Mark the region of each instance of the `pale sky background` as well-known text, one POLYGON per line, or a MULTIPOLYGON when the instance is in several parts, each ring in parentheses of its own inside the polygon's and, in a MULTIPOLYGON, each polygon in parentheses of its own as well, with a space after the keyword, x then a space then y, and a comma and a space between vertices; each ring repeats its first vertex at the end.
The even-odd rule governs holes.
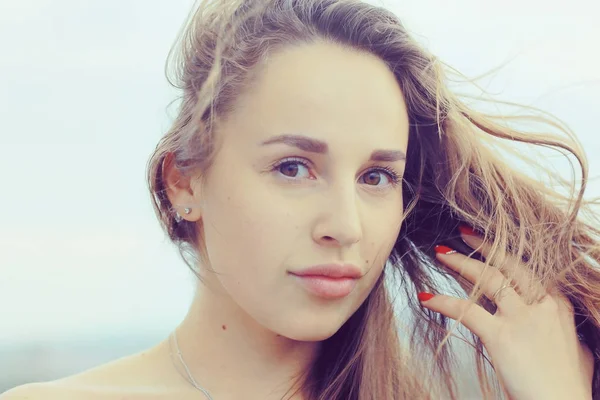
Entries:
MULTIPOLYGON (((177 96, 164 77, 163 68, 166 55, 191 6, 191 0, 148 1, 136 0, 0 0, 0 165, 3 186, 0 211, 0 344, 79 336, 118 335, 126 333, 167 333, 184 317, 194 286, 186 267, 160 229, 153 212, 145 181, 145 168, 148 157, 171 120, 165 107, 177 96)), ((496 2, 476 0, 408 0, 386 2, 401 16, 406 27, 443 60, 469 75, 480 75, 518 54, 515 60, 486 82, 486 88, 507 100, 521 101, 542 107, 565 120, 578 135, 588 154, 592 175, 600 175, 600 133, 598 128, 600 76, 598 1, 525 0, 496 2)), ((600 196, 600 181, 589 184, 590 195, 600 196)))

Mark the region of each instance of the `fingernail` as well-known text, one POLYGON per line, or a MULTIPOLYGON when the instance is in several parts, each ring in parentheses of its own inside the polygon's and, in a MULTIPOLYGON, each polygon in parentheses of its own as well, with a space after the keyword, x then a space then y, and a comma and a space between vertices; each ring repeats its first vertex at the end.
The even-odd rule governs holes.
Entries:
POLYGON ((436 245, 434 249, 436 253, 447 254, 451 254, 456 253, 456 250, 453 250, 452 248, 442 245, 436 245))
POLYGON ((419 292, 417 298, 418 296, 419 301, 423 302, 429 300, 435 296, 435 295, 430 293, 424 292, 419 292))
POLYGON ((458 228, 461 233, 468 235, 474 236, 478 236, 478 233, 471 227, 465 224, 460 224, 458 228))

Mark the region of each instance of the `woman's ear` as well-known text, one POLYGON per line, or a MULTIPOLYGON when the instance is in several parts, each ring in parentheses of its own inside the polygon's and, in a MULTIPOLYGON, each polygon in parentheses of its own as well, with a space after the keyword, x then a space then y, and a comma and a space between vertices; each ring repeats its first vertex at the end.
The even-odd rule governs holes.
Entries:
POLYGON ((190 221, 196 221, 201 218, 200 201, 200 185, 194 184, 196 183, 192 178, 182 174, 176 166, 174 160, 174 153, 170 152, 165 157, 162 164, 162 177, 167 196, 172 206, 172 211, 184 219, 190 221))

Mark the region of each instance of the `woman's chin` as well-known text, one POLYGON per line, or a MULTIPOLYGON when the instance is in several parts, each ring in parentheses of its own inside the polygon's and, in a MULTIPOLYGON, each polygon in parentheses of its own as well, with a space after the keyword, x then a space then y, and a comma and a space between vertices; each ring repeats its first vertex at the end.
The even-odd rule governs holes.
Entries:
POLYGON ((288 326, 284 329, 276 330, 279 335, 298 341, 311 341, 313 342, 326 340, 332 336, 341 328, 342 324, 334 321, 312 321, 310 322, 298 320, 288 326))

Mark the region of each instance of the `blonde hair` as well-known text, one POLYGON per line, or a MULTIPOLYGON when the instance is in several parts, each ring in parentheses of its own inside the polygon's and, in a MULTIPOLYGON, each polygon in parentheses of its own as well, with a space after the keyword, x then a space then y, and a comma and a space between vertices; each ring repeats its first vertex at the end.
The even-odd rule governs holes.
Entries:
MULTIPOLYGON (((203 260, 202 222, 176 221, 173 207, 166 196, 162 170, 167 158, 182 174, 206 176, 217 150, 217 122, 234 109, 236 99, 250 87, 269 55, 287 46, 323 41, 376 55, 392 70, 404 95, 410 119, 409 142, 403 188, 405 214, 400 233, 381 278, 362 306, 336 334, 324 341, 321 354, 302 378, 301 390, 308 399, 437 399, 443 391, 448 398, 458 399, 455 377, 452 372, 457 360, 450 350, 449 319, 421 307, 415 296, 416 291, 441 292, 440 278, 456 285, 456 296, 470 298, 493 313, 496 306, 482 295, 480 282, 474 285, 440 265, 435 259, 433 247, 441 243, 470 255, 474 252, 462 242, 456 228, 462 222, 477 228, 493 246, 485 266, 497 265, 510 279, 518 272, 530 274, 545 289, 558 290, 570 299, 575 309, 578 333, 595 354, 594 397, 600 394, 598 363, 600 356, 600 230, 590 224, 599 222, 592 212, 594 202, 583 199, 588 176, 586 155, 566 126, 553 117, 532 112, 519 116, 495 116, 476 111, 448 87, 449 68, 420 46, 407 32, 396 15, 384 8, 353 0, 218 0, 201 3, 190 16, 170 56, 175 68, 175 86, 182 90, 181 103, 173 125, 160 141, 148 164, 148 183, 157 216, 168 237, 179 247, 182 257, 192 269, 190 258, 203 260), (502 147, 515 157, 536 167, 536 162, 506 145, 517 143, 565 150, 576 157, 582 169, 581 190, 566 195, 512 168, 497 149, 502 147), (390 290, 384 283, 384 276, 399 277, 413 321, 408 338, 410 352, 401 343, 390 290), (567 138, 550 133, 527 133, 510 127, 508 123, 529 121, 539 121, 566 134, 567 138), (507 256, 521 260, 522 272, 505 266, 507 256), (579 218, 587 212, 590 222, 579 218)), ((490 367, 479 338, 471 334, 482 397, 491 399, 500 386, 485 370, 490 367)), ((528 302, 534 302, 538 295, 533 288, 519 288, 528 302)), ((557 178, 565 190, 576 184, 557 178)))

